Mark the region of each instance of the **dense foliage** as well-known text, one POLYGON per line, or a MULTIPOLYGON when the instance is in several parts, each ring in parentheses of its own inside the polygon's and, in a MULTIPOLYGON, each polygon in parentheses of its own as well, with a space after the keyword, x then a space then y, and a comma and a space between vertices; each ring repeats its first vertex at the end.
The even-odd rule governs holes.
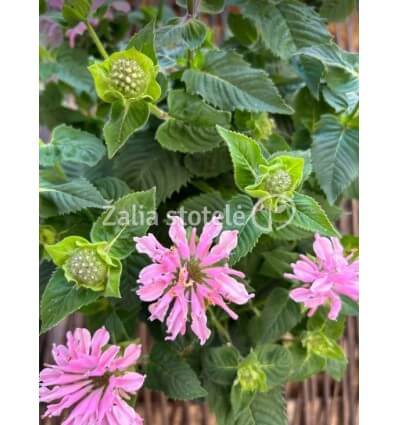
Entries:
MULTIPOLYGON (((323 370, 336 380, 342 379, 348 360, 338 342, 343 333, 346 315, 357 315, 357 303, 342 295, 342 309, 336 321, 327 319, 327 305, 308 318, 306 309, 289 297, 290 290, 298 284, 284 276, 303 253, 311 253, 314 234, 341 237, 334 224, 342 214, 341 200, 357 197, 358 157, 358 55, 340 49, 327 29, 327 21, 344 20, 355 8, 355 0, 300 1, 296 0, 180 0, 174 10, 161 1, 158 6, 133 9, 125 2, 77 0, 55 1, 40 1, 40 133, 40 260, 41 332, 46 332, 74 312, 82 312, 91 332, 105 325, 114 344, 125 345, 137 340, 139 322, 146 322, 155 343, 151 352, 138 366, 146 375, 145 386, 178 400, 208 401, 220 425, 281 425, 287 423, 282 388, 287 381, 301 381, 323 370), (247 291, 256 295, 246 304, 233 306, 240 319, 232 321, 222 309, 206 304, 211 335, 203 346, 190 330, 171 341, 165 341, 165 326, 159 321, 149 321, 148 303, 138 298, 138 274, 150 261, 140 253, 132 239, 153 233, 164 246, 170 247, 168 213, 182 207, 200 219, 185 225, 201 229, 214 211, 224 212, 223 231, 238 231, 237 245, 229 256, 228 265, 244 273, 247 291), (216 28, 208 25, 222 11, 227 18, 225 40, 220 43, 216 28), (240 222, 226 219, 238 210, 240 222), (206 207, 210 216, 201 215, 206 207)), ((357 238, 346 234, 341 240, 347 254, 357 248, 357 238)))

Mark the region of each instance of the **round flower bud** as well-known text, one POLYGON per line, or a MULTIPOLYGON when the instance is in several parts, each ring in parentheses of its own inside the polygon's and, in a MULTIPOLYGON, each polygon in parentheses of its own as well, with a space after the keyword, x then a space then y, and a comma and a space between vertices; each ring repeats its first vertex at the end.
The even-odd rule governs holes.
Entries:
POLYGON ((69 259, 66 266, 68 271, 73 279, 81 286, 88 287, 92 289, 101 290, 103 289, 107 278, 107 267, 105 263, 93 249, 89 248, 80 248, 75 250, 69 259))
POLYGON ((124 97, 134 98, 139 96, 145 92, 147 84, 147 78, 145 72, 135 60, 122 58, 115 61, 112 65, 111 70, 109 75, 111 82, 115 89, 122 93, 124 97))
POLYGON ((265 185, 267 191, 271 193, 276 194, 282 193, 290 189, 292 182, 291 176, 287 172, 283 170, 278 170, 266 178, 265 185))
POLYGON ((237 379, 243 391, 255 392, 257 391, 262 392, 266 391, 267 387, 266 381, 267 381, 266 375, 261 365, 258 361, 252 358, 246 360, 239 365, 237 373, 237 379))

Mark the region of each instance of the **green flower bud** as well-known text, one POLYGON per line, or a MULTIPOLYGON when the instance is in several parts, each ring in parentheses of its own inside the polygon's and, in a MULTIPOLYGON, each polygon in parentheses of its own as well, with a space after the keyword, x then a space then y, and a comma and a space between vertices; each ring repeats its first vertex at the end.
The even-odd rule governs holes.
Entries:
POLYGON ((292 179, 288 172, 282 169, 280 169, 273 173, 268 176, 265 181, 265 187, 267 191, 273 194, 278 194, 283 193, 289 190, 292 184, 292 179))
POLYGON ((275 127, 275 123, 273 119, 269 117, 266 112, 257 113, 253 113, 244 111, 235 111, 235 123, 239 129, 247 133, 251 137, 257 140, 266 140, 270 137, 273 132, 275 127))
POLYGON ((115 102, 122 99, 129 102, 145 99, 152 101, 156 101, 161 95, 161 89, 156 80, 157 68, 151 59, 147 56, 134 48, 123 51, 114 53, 108 58, 102 62, 93 64, 88 68, 93 78, 98 96, 105 102, 115 102))
POLYGON ((79 285, 97 290, 103 290, 107 279, 107 266, 103 260, 99 256, 94 249, 88 247, 86 248, 82 248, 76 249, 66 263, 66 267, 71 276, 79 285))
POLYGON ((143 70, 135 60, 122 58, 115 61, 112 65, 109 77, 113 86, 122 93, 125 97, 130 98, 138 97, 145 92, 146 87, 148 83, 148 78, 143 70))
POLYGON ((42 245, 50 245, 56 243, 58 238, 57 237, 57 232, 55 228, 53 226, 49 225, 41 225, 39 229, 39 240, 42 245))
POLYGON ((252 353, 239 365, 237 373, 237 380, 243 391, 254 392, 265 392, 267 389, 267 378, 262 366, 254 353, 252 353))

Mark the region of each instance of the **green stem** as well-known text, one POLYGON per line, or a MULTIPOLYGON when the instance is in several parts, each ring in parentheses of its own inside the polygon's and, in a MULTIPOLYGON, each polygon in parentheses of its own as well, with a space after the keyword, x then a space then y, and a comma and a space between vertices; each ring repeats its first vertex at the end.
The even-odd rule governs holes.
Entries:
POLYGON ((106 60, 109 56, 105 49, 96 32, 92 26, 88 21, 85 21, 90 36, 95 44, 99 52, 102 56, 106 60))
POLYGON ((124 226, 111 241, 107 244, 105 248, 105 252, 109 253, 111 249, 114 244, 125 230, 127 226, 124 226))
POLYGON ((150 103, 149 104, 149 108, 151 113, 158 118, 162 120, 166 120, 170 118, 170 115, 165 111, 164 111, 157 106, 157 105, 150 103))
POLYGON ((217 318, 211 308, 209 308, 209 309, 211 320, 220 334, 226 339, 226 341, 231 343, 232 341, 228 331, 227 330, 221 323, 217 318))

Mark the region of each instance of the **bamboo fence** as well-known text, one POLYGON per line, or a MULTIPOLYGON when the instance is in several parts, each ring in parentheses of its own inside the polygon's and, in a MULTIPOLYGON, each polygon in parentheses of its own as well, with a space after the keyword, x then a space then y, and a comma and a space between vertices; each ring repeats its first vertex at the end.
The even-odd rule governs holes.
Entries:
MULTIPOLYGON (((357 318, 349 317, 347 323, 346 331, 342 341, 349 360, 347 371, 341 382, 335 382, 325 374, 320 374, 300 384, 291 383, 286 386, 287 408, 289 425, 358 425, 359 366, 358 357, 358 322, 357 318)), ((216 425, 215 417, 210 413, 207 405, 198 403, 174 401, 170 401, 162 394, 145 389, 141 393, 137 403, 137 410, 143 416, 146 425, 216 425)), ((84 325, 83 317, 76 313, 40 338, 40 350, 41 368, 44 363, 51 363, 51 348, 53 343, 64 343, 64 336, 67 330, 84 325)), ((344 23, 331 24, 330 28, 338 44, 347 50, 354 52, 359 50, 358 36, 359 30, 358 15, 354 14, 344 23)), ((342 206, 345 212, 339 223, 339 228, 343 234, 351 233, 358 236, 359 222, 358 201, 343 201, 342 206)), ((205 17, 215 30, 217 40, 223 40, 226 14, 221 15, 205 17)), ((152 342, 145 324, 141 323, 139 329, 139 334, 143 347, 144 354, 149 353, 152 342)), ((57 425, 61 422, 62 418, 41 420, 41 425, 57 425)), ((159 1, 130 1, 133 7, 143 4, 148 5, 158 5, 159 1)), ((169 5, 174 5, 175 1, 169 1, 169 5)))

